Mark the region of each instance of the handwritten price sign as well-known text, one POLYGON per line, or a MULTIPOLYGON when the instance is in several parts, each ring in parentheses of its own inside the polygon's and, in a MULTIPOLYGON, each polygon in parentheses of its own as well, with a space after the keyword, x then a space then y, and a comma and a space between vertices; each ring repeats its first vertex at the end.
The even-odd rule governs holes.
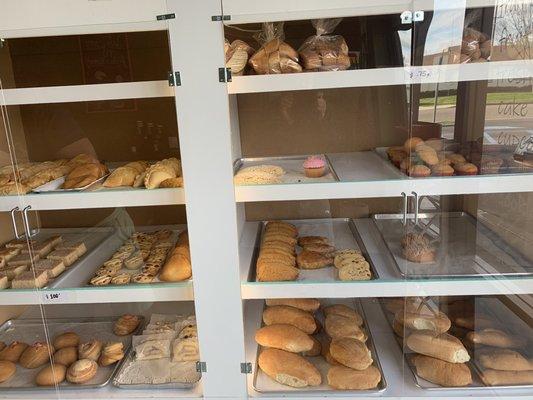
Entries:
POLYGON ((72 293, 65 291, 59 291, 55 292, 42 292, 41 295, 42 303, 45 304, 55 304, 68 303, 72 303, 74 299, 73 298, 72 293))

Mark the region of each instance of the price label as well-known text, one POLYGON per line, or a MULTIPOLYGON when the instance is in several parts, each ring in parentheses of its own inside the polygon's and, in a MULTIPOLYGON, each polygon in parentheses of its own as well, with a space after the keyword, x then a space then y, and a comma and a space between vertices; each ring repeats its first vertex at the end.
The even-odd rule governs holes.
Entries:
POLYGON ((415 81, 427 79, 431 78, 432 74, 432 71, 427 69, 416 69, 410 71, 409 74, 410 79, 415 81))
POLYGON ((65 291, 47 291, 41 293, 42 304, 53 304, 70 303, 74 302, 73 293, 65 291))

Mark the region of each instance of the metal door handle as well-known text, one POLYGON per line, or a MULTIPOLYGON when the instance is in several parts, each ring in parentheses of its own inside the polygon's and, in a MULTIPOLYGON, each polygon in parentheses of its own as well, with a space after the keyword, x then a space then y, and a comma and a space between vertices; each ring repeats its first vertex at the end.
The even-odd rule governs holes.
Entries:
POLYGON ((402 224, 405 226, 407 223, 408 203, 408 200, 407 195, 405 192, 400 193, 403 197, 403 215, 402 224))
POLYGON ((31 230, 29 225, 28 212, 31 208, 31 206, 28 206, 23 209, 23 219, 25 226, 26 231, 28 238, 31 238, 35 236, 37 234, 33 234, 32 235, 31 230))
POLYGON ((417 193, 413 191, 412 193, 414 196, 415 205, 414 208, 414 221, 415 225, 418 225, 419 217, 419 197, 417 193))
POLYGON ((23 239, 24 237, 24 235, 19 235, 16 222, 15 213, 15 212, 20 211, 19 207, 17 206, 10 211, 12 221, 13 229, 16 239, 23 239))

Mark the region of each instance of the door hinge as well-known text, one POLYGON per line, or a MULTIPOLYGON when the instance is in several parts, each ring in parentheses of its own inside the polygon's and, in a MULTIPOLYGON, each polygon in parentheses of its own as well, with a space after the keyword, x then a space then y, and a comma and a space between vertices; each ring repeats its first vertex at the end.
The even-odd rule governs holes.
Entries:
POLYGON ((402 25, 403 24, 411 24, 413 21, 413 15, 411 11, 403 11, 400 16, 402 25))
POLYGON ((413 15, 413 21, 415 22, 419 22, 424 21, 424 11, 420 10, 419 11, 415 11, 413 15))
POLYGON ((240 363, 241 373, 244 374, 251 374, 252 372, 252 364, 249 362, 243 362, 245 363, 240 363))
POLYGON ((231 20, 231 16, 229 15, 214 15, 216 16, 212 16, 211 19, 213 21, 227 21, 231 20))
POLYGON ((180 72, 178 71, 174 72, 170 71, 169 73, 168 71, 168 78, 169 86, 181 86, 181 79, 180 72))
POLYGON ((207 366, 206 362, 197 361, 196 364, 196 371, 199 372, 207 372, 207 366))
POLYGON ((231 70, 230 68, 219 68, 218 72, 219 78, 219 82, 230 82, 232 81, 232 77, 231 70))
POLYGON ((169 13, 171 14, 167 14, 157 15, 156 17, 158 21, 166 20, 171 19, 175 19, 175 13, 169 13))

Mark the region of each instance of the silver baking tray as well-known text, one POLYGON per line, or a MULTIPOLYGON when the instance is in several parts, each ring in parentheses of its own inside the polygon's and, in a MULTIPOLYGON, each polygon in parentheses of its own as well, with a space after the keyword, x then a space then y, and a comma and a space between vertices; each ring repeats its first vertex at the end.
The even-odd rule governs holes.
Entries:
MULTIPOLYGON (((338 304, 344 304, 353 308, 363 317, 364 323, 364 327, 368 336, 366 343, 372 355, 374 361, 373 365, 380 371, 381 377, 381 381, 375 389, 363 390, 339 390, 329 387, 327 383, 327 372, 330 366, 322 356, 310 357, 305 357, 320 371, 322 378, 322 385, 314 387, 295 388, 278 383, 269 377, 259 368, 257 359, 261 350, 261 346, 258 346, 253 381, 253 389, 258 392, 267 394, 270 393, 286 394, 290 395, 296 393, 310 393, 317 394, 322 393, 326 395, 332 392, 340 392, 344 395, 378 394, 384 392, 387 386, 386 381, 373 340, 372 336, 363 307, 358 299, 337 299, 327 300, 321 299, 321 305, 338 304)), ((318 312, 316 316, 323 325, 324 319, 321 312, 318 312)), ((319 340, 324 338, 325 333, 321 332, 314 336, 319 340)))
MULTIPOLYGON (((306 236, 315 235, 327 237, 336 249, 351 249, 360 250, 363 255, 369 264, 372 272, 372 280, 378 279, 379 275, 370 257, 353 220, 348 218, 333 218, 329 219, 319 219, 285 220, 296 226, 299 232, 299 236, 306 236)), ((339 280, 337 274, 337 269, 333 265, 328 267, 313 270, 301 269, 297 282, 345 282, 339 280)), ((252 259, 252 264, 250 270, 251 275, 248 280, 251 282, 256 281, 256 265, 259 254, 260 246, 267 221, 263 221, 259 226, 258 236, 256 240, 256 245, 252 259)), ((345 281, 353 283, 355 281, 345 281)))
MULTIPOLYGON (((405 361, 411 372, 415 381, 415 385, 422 389, 430 391, 447 391, 455 389, 464 390, 487 390, 492 391, 496 389, 531 389, 533 385, 502 385, 488 386, 484 384, 480 377, 482 369, 476 362, 474 355, 471 350, 468 350, 471 357, 470 361, 466 363, 471 371, 472 377, 472 383, 467 386, 447 387, 441 386, 426 380, 418 376, 414 365, 411 358, 414 353, 404 344, 404 339, 396 335, 392 327, 394 317, 392 313, 388 312, 381 300, 380 302, 381 306, 392 333, 404 357, 405 361)), ((504 324, 509 323, 509 321, 519 319, 513 311, 508 308, 499 300, 495 298, 476 297, 476 310, 478 310, 478 304, 481 305, 480 310, 486 314, 490 314, 504 324), (488 300, 491 304, 478 303, 479 299, 483 301, 488 300), (513 318, 510 318, 511 314, 513 318)), ((524 321, 520 320, 524 325, 528 327, 531 333, 531 329, 524 321)))
MULTIPOLYGON (((116 336, 113 332, 113 326, 118 317, 107 318, 61 319, 31 319, 9 320, 0 327, 0 340, 7 344, 16 340, 31 344, 37 341, 46 342, 47 338, 51 341, 58 334, 69 331, 79 334, 81 342, 88 341, 95 338, 103 342, 118 341, 124 343, 124 350, 126 355, 131 343, 131 335, 125 336, 116 336)), ((15 390, 56 390, 55 386, 47 387, 37 386, 34 382, 37 374, 45 366, 34 369, 26 369, 17 364, 15 375, 9 380, 0 384, 0 391, 15 390)), ((106 367, 99 366, 96 375, 88 382, 81 384, 72 384, 66 381, 58 385, 58 390, 77 390, 101 388, 109 383, 123 361, 123 360, 106 367)), ((136 331, 137 332, 142 328, 144 317, 136 331)))
MULTIPOLYGON (((166 282, 160 281, 157 277, 150 283, 130 283, 126 285, 111 285, 96 286, 89 284, 96 271, 104 262, 108 261, 115 251, 124 244, 125 241, 130 237, 133 232, 150 232, 163 229, 168 229, 174 231, 170 238, 175 244, 180 233, 188 228, 184 223, 183 225, 158 225, 150 226, 132 227, 126 232, 121 232, 116 234, 99 249, 98 257, 91 258, 91 264, 84 269, 81 284, 86 287, 97 288, 106 288, 119 286, 123 287, 132 286, 142 286, 158 284, 167 284, 186 283, 191 281, 192 279, 179 282, 166 282)), ((123 268, 118 273, 138 274, 141 268, 134 270, 123 268)))
POLYGON ((276 165, 282 167, 286 172, 281 178, 281 183, 284 184, 309 183, 317 183, 338 182, 339 179, 327 155, 323 154, 319 156, 322 156, 326 162, 327 169, 324 176, 317 178, 310 178, 306 176, 303 167, 303 163, 310 155, 287 156, 271 157, 249 158, 240 158, 234 161, 234 176, 241 169, 247 167, 264 164, 276 165))
POLYGON ((408 215, 408 225, 404 226, 402 222, 403 214, 378 214, 373 216, 373 220, 394 260, 396 267, 402 276, 409 279, 442 278, 487 277, 516 276, 527 276, 533 274, 533 265, 525 259, 522 255, 505 243, 499 236, 468 214, 461 212, 427 214, 419 214, 420 222, 419 227, 429 223, 429 227, 425 231, 426 235, 435 242, 437 253, 435 261, 430 263, 416 263, 408 261, 403 256, 400 242, 404 234, 414 229, 413 215, 408 215))

